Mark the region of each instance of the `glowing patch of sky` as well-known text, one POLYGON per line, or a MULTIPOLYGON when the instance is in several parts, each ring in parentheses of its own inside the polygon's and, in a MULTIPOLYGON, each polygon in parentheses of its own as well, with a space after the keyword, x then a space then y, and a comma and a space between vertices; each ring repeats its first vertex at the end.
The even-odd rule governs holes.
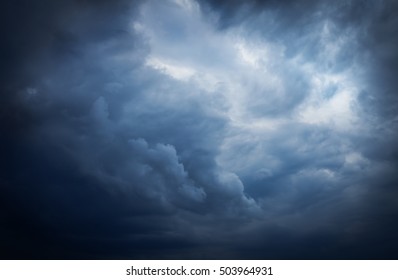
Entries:
MULTIPOLYGON (((132 25, 136 32, 147 38, 151 54, 147 57, 146 65, 180 82, 198 90, 189 97, 209 105, 210 110, 229 119, 229 128, 224 133, 224 142, 220 149, 219 164, 236 171, 242 171, 242 166, 231 163, 231 157, 243 142, 253 147, 253 154, 246 154, 240 165, 250 166, 256 165, 267 157, 262 143, 290 125, 298 124, 311 125, 338 131, 355 131, 361 124, 357 115, 356 100, 359 90, 353 77, 354 66, 339 72, 333 71, 328 66, 336 63, 339 53, 349 47, 354 35, 339 35, 333 32, 334 25, 326 19, 313 29, 318 33, 312 34, 320 43, 320 55, 309 59, 300 53, 292 57, 287 57, 284 52, 286 48, 281 42, 266 41, 260 36, 246 36, 244 25, 220 31, 202 14, 198 4, 192 0, 160 2, 153 1, 145 3, 141 10, 140 16, 132 25), (309 84, 308 89, 295 89, 305 96, 290 108, 287 100, 293 99, 298 93, 288 86, 294 78, 290 76, 290 72, 294 72, 296 76, 309 84), (278 107, 287 109, 280 114, 266 113, 278 107), (159 18, 157 12, 161 8, 163 16, 159 18), (209 102, 215 99, 223 102, 209 102)), ((331 172, 320 172, 328 177, 331 172)))

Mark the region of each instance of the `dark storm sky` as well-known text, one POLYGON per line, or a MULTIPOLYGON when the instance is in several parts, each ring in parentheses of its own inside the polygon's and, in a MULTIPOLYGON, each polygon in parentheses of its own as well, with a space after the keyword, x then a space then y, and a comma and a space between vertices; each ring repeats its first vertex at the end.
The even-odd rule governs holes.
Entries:
POLYGON ((391 0, 359 1, 262 1, 170 0, 164 1, 17 0, 0 2, 0 153, 0 257, 4 259, 24 258, 159 259, 351 259, 398 259, 398 148, 397 144, 398 122, 398 2, 391 0))

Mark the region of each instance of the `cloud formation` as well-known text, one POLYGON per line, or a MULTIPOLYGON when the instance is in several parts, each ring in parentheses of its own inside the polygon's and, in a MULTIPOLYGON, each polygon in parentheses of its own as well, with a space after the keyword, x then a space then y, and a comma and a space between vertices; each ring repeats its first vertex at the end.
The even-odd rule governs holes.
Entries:
POLYGON ((397 176, 396 127, 397 123, 396 90, 397 57, 394 47, 397 25, 392 16, 397 7, 392 1, 341 1, 332 4, 326 1, 197 1, 191 0, 149 1, 45 1, 40 4, 21 0, 16 4, 2 3, 4 37, 1 88, 2 112, 0 118, 1 130, 1 197, 0 236, 9 241, 1 251, 3 258, 266 258, 274 259, 396 258, 397 176))

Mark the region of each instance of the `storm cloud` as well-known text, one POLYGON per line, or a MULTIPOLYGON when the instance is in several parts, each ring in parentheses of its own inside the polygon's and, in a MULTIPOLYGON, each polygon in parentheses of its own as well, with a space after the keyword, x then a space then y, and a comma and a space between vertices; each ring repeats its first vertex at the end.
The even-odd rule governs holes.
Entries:
POLYGON ((159 1, 19 1, 1 3, 1 89, 0 230, 2 258, 149 259, 397 259, 398 178, 397 171, 397 88, 398 58, 396 50, 398 24, 393 16, 398 7, 394 1, 208 1, 181 0, 159 1))

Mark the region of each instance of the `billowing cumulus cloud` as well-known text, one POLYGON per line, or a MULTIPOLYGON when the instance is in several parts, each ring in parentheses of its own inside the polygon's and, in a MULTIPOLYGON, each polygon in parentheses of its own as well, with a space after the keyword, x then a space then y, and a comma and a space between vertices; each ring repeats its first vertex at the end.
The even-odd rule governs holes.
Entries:
POLYGON ((184 0, 154 1, 43 1, 39 4, 21 0, 14 4, 3 2, 3 33, 1 79, 1 194, 0 236, 8 242, 1 251, 3 258, 310 258, 396 258, 397 246, 395 220, 398 214, 397 201, 396 89, 397 57, 394 46, 398 26, 392 16, 397 7, 392 1, 336 1, 206 1, 184 0))

